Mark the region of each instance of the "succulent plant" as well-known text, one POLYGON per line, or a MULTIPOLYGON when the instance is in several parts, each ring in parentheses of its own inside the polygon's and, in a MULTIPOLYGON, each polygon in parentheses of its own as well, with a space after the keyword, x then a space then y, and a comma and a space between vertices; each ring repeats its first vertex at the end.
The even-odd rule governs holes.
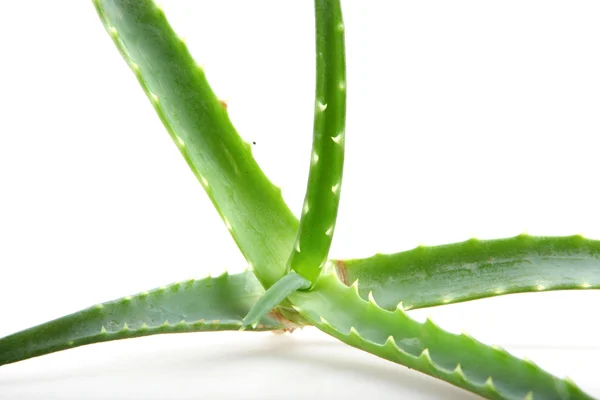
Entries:
POLYGON ((313 140, 307 189, 299 221, 284 202, 280 190, 269 181, 252 156, 250 145, 241 140, 229 118, 227 109, 211 90, 202 68, 194 62, 183 41, 173 32, 161 9, 150 0, 94 0, 95 8, 110 37, 129 66, 195 176, 205 190, 251 269, 244 272, 176 283, 93 306, 0 339, 0 365, 94 343, 166 333, 214 331, 290 331, 311 325, 347 344, 437 378, 490 399, 591 399, 570 380, 557 378, 530 361, 513 356, 500 347, 483 344, 465 333, 459 335, 444 331, 431 320, 422 323, 413 319, 405 311, 513 293, 571 289, 600 289, 600 242, 578 236, 558 237, 536 237, 525 234, 506 239, 478 240, 432 247, 419 246, 413 250, 361 259, 339 260, 328 258, 335 227, 343 175, 346 108, 346 79, 344 29, 340 0, 315 0, 316 54, 316 81, 313 140))

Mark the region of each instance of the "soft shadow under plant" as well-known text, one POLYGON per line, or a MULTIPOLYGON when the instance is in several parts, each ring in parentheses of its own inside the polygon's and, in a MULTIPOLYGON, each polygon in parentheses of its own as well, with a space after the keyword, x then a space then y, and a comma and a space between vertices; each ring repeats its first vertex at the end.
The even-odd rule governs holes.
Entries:
POLYGON ((241 140, 228 117, 227 110, 211 90, 202 69, 195 63, 182 40, 172 31, 161 9, 150 0, 94 0, 94 5, 110 37, 133 72, 188 165, 205 190, 251 268, 244 273, 181 282, 103 303, 0 339, 0 365, 92 343, 166 333, 236 330, 259 331, 288 331, 311 325, 349 345, 438 378, 490 399, 592 399, 571 381, 553 376, 531 362, 514 357, 501 348, 484 344, 465 334, 448 333, 429 320, 420 324, 404 311, 512 293, 554 290, 600 288, 600 242, 578 237, 535 237, 524 235, 506 239, 484 241, 473 239, 464 242, 351 260, 328 260, 340 198, 344 155, 346 91, 344 28, 339 0, 315 0, 316 52, 317 74, 313 139, 308 184, 299 222, 283 201, 280 190, 268 180, 251 155, 250 146, 241 140))

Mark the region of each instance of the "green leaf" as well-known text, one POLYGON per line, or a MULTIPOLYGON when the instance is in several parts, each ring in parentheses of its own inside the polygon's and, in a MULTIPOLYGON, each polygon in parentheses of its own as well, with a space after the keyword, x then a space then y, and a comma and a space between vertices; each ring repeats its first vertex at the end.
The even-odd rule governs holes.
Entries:
POLYGON ((323 276, 311 292, 298 291, 289 297, 295 305, 297 311, 321 330, 352 346, 443 380, 457 386, 491 399, 523 399, 529 396, 535 399, 592 399, 569 380, 562 380, 544 371, 530 361, 522 360, 511 355, 501 348, 488 346, 465 334, 457 335, 444 331, 430 320, 420 323, 412 319, 401 309, 390 311, 379 308, 372 299, 366 302, 358 294, 357 288, 344 286, 334 275, 323 276))
MULTIPOLYGON (((212 91, 201 67, 196 64, 182 40, 171 29, 161 9, 150 0, 93 0, 100 18, 124 59, 132 70, 182 155, 212 201, 241 251, 254 268, 258 278, 264 286, 268 287, 286 274, 286 263, 292 248, 298 226, 298 222, 283 201, 280 190, 267 179, 253 158, 248 144, 242 141, 231 123, 226 110, 212 91)), ((110 77, 102 77, 110 85, 110 77)))
POLYGON ((326 262, 334 231, 339 203, 344 157, 346 98, 345 48, 344 41, 344 27, 339 0, 315 0, 316 40, 316 92, 313 140, 309 176, 300 225, 294 246, 288 264, 290 268, 296 271, 314 283, 326 262))
MULTIPOLYGON (((0 365, 7 364, 50 353, 94 343, 166 333, 239 330, 244 317, 264 291, 252 272, 248 272, 232 275, 224 274, 215 278, 210 277, 200 280, 190 280, 100 304, 8 336, 0 339, 0 365)), ((275 317, 265 317, 256 325, 256 330, 279 330, 284 328, 275 317)))
POLYGON ((243 329, 251 325, 255 327, 259 320, 272 310, 288 297, 291 294, 300 289, 305 289, 310 287, 310 282, 300 275, 292 271, 291 271, 267 290, 255 304, 244 319, 243 322, 243 329))
POLYGON ((587 239, 579 235, 564 237, 535 237, 527 235, 520 235, 512 238, 491 240, 469 240, 464 242, 432 247, 419 247, 412 250, 389 255, 378 255, 368 258, 335 262, 337 273, 341 280, 348 285, 358 280, 360 294, 365 300, 370 292, 382 308, 393 310, 401 300, 405 309, 414 309, 513 293, 533 292, 572 289, 600 289, 600 241, 587 239))

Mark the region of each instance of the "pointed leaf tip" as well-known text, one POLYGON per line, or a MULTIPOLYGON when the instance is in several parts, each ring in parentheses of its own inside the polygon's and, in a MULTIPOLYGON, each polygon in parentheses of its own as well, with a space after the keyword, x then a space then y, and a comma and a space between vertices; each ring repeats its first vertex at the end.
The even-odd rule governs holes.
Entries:
POLYGON ((472 341, 476 341, 473 336, 472 336, 467 332, 464 330, 461 331, 461 336, 462 336, 472 341))
POLYGON ((574 389, 581 390, 577 384, 568 376, 567 375, 564 379, 565 382, 570 386, 574 388, 574 389))
POLYGON ((530 359, 526 357, 524 357, 523 360, 524 362, 532 367, 539 368, 535 362, 530 359))
POLYGON ((386 347, 390 348, 394 350, 398 350, 398 347, 392 335, 390 335, 386 340, 383 346, 384 347, 386 347))
POLYGON ((428 348, 425 348, 422 352, 419 358, 422 358, 426 360, 430 364, 432 364, 432 360, 430 355, 429 350, 428 348))
POLYGON ((350 288, 352 288, 358 296, 359 294, 359 280, 357 279, 351 284, 350 288))
POLYGON ((434 329, 439 330, 441 330, 440 326, 434 322, 433 317, 434 316, 430 315, 426 317, 425 325, 427 325, 434 329))
POLYGON ((490 375, 485 382, 484 385, 487 389, 492 391, 496 391, 495 385, 494 384, 493 379, 490 375))
POLYGON ((373 296, 373 295, 372 291, 369 291, 368 296, 368 302, 377 307, 379 307, 376 302, 373 296))
POLYGON ((349 336, 352 337, 361 338, 359 339, 364 340, 354 326, 351 326, 350 329, 349 336))
POLYGON ((459 362, 453 372, 453 374, 459 377, 460 379, 465 380, 466 380, 466 377, 464 373, 460 364, 459 362))

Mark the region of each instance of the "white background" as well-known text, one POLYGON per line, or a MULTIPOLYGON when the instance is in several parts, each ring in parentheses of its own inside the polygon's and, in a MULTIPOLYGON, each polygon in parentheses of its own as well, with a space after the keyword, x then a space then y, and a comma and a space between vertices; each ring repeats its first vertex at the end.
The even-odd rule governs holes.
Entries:
MULTIPOLYGON (((358 257, 468 239, 508 237, 525 231, 538 235, 567 235, 577 233, 600 240, 599 150, 596 139, 600 133, 600 3, 591 1, 403 1, 344 1, 348 72, 347 158, 341 206, 331 257, 358 257)), ((180 280, 246 268, 243 258, 103 28, 90 1, 29 1, 2 3, 0 35, 0 337, 99 302, 180 280)), ((472 399, 468 393, 348 347, 310 329, 291 335, 229 333, 168 335, 88 346, 0 368, 0 399, 53 399, 346 398, 472 399)), ((216 94, 228 100, 232 120, 245 140, 254 142, 254 155, 297 214, 302 204, 310 152, 314 85, 313 4, 309 1, 164 1, 163 8, 174 28, 185 39, 199 64, 203 64, 216 94)), ((455 332, 464 329, 485 342, 500 344, 561 376, 569 375, 591 394, 600 397, 596 361, 600 354, 598 318, 599 292, 581 291, 510 296, 413 312, 419 320, 430 314, 443 327, 455 332)))

